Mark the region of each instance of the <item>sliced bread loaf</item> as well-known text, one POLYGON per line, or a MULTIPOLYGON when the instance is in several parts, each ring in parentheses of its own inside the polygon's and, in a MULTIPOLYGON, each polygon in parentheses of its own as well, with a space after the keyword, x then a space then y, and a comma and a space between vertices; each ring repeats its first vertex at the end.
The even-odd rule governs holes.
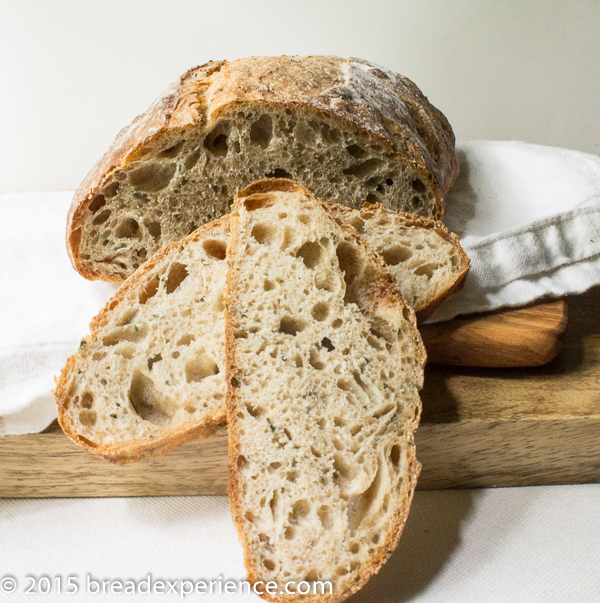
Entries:
POLYGON ((121 133, 76 192, 69 216, 66 238, 73 265, 85 278, 121 282, 161 246, 182 238, 201 225, 226 213, 236 191, 265 176, 292 178, 307 186, 319 198, 359 208, 366 202, 380 202, 387 208, 440 219, 443 212, 443 199, 458 174, 453 132, 444 115, 431 105, 414 83, 402 76, 362 60, 323 56, 303 57, 252 57, 231 62, 211 62, 188 71, 146 111, 121 133))
POLYGON ((184 241, 174 243, 161 250, 121 287, 91 324, 91 334, 82 341, 78 352, 67 361, 55 391, 60 424, 67 436, 92 452, 119 463, 135 461, 143 457, 165 453, 194 438, 208 435, 225 422, 224 323, 222 297, 226 274, 226 247, 229 237, 229 216, 198 229, 184 241))
POLYGON ((233 517, 243 546, 250 581, 277 581, 279 595, 263 596, 270 601, 342 601, 359 589, 383 564, 397 544, 407 516, 419 470, 413 436, 419 420, 425 352, 417 330, 414 312, 404 301, 383 261, 357 232, 304 189, 287 181, 257 183, 238 195, 231 218, 231 237, 228 249, 229 267, 225 297, 229 449, 229 492, 233 517), (325 596, 283 595, 282 587, 289 580, 332 581, 334 594, 325 596))
MULTIPOLYGON (((180 242, 167 246, 129 278, 91 325, 91 333, 63 370, 56 392, 60 423, 68 436, 94 453, 120 463, 166 452, 195 437, 210 435, 219 424, 225 422, 224 340, 224 319, 219 310, 226 271, 225 250, 229 235, 229 215, 216 222, 205 226, 180 242), (176 286, 178 278, 186 279, 176 286)), ((333 204, 329 207, 336 215, 352 223, 389 263, 400 291, 416 309, 419 318, 426 316, 450 293, 460 287, 468 269, 468 261, 457 239, 438 223, 413 216, 400 215, 378 206, 368 206, 359 211, 333 204)), ((301 190, 287 179, 257 182, 250 190, 262 187, 272 190, 301 190)))

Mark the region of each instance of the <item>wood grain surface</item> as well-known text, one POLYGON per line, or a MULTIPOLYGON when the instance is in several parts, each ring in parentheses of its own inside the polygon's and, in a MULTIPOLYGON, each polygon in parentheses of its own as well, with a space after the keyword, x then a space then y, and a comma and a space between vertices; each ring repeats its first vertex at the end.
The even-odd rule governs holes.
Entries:
POLYGON ((465 366, 494 367, 523 367, 544 365, 554 359, 562 347, 567 323, 567 302, 560 300, 517 309, 493 313, 460 317, 450 321, 421 326, 420 330, 427 350, 429 363, 465 366))
MULTIPOLYGON (((553 361, 542 367, 502 369, 428 365, 423 393, 423 416, 417 435, 417 455, 423 466, 418 488, 431 488, 585 483, 600 482, 600 288, 569 300, 570 318, 564 337, 564 348, 553 361)), ((226 431, 211 440, 193 442, 166 456, 123 467, 115 466, 78 448, 54 425, 43 434, 0 437, 0 497, 199 495, 226 493, 226 431)))

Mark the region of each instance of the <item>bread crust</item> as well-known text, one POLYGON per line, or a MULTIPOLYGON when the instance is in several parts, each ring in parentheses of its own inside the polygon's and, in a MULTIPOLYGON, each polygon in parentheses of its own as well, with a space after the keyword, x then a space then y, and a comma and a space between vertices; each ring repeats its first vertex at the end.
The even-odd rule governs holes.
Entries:
POLYGON ((414 83, 404 77, 357 58, 344 59, 332 56, 282 57, 251 57, 230 62, 222 61, 210 62, 189 70, 128 127, 122 130, 106 153, 92 169, 75 193, 69 213, 66 236, 68 252, 74 267, 86 278, 122 282, 118 275, 99 275, 79 257, 79 249, 85 212, 115 171, 140 158, 148 147, 172 137, 185 128, 194 128, 208 132, 219 116, 241 105, 252 106, 268 105, 298 110, 318 117, 322 116, 357 127, 367 133, 386 150, 396 154, 414 167, 422 181, 428 183, 434 195, 438 220, 443 217, 443 199, 458 175, 459 167, 454 148, 455 138, 447 119, 439 110, 432 106, 414 83))
MULTIPOLYGON (((58 421, 65 434, 74 442, 96 455, 100 455, 110 461, 121 465, 164 454, 176 449, 185 443, 198 438, 210 437, 221 427, 225 425, 225 407, 217 408, 214 413, 205 415, 205 419, 201 424, 191 427, 184 424, 167 432, 159 438, 152 439, 140 438, 132 442, 109 445, 96 445, 75 430, 65 410, 65 404, 69 401, 68 386, 71 375, 77 367, 82 352, 81 348, 68 359, 62 371, 54 392, 58 410, 58 421)), ((215 231, 220 229, 229 222, 230 216, 226 215, 220 219, 202 226, 187 237, 181 241, 173 242, 163 248, 127 279, 90 324, 90 335, 82 340, 82 344, 94 338, 100 329, 108 323, 112 314, 122 303, 126 303, 129 292, 138 288, 154 270, 156 266, 165 260, 182 246, 210 236, 215 231)))
MULTIPOLYGON (((244 559, 249 581, 253 584, 262 578, 250 554, 249 539, 244 529, 244 509, 241 504, 241 494, 243 485, 235 462, 241 452, 239 448, 239 428, 237 418, 237 409, 240 399, 237 389, 232 383, 238 370, 231 350, 234 349, 234 326, 229 306, 237 303, 231 291, 232 275, 231 269, 228 273, 224 298, 225 306, 228 446, 228 491, 232 516, 239 538, 244 550, 244 559)), ((369 562, 361 567, 359 579, 347 590, 329 595, 309 595, 285 596, 262 594, 261 598, 274 603, 301 601, 305 603, 339 603, 359 591, 373 575, 377 574, 397 546, 407 518, 421 466, 416 457, 414 434, 418 426, 421 412, 420 400, 413 421, 408 425, 409 437, 408 448, 410 452, 407 499, 394 518, 386 540, 369 562)), ((426 351, 416 327, 416 316, 414 310, 404 300, 383 260, 352 226, 345 221, 329 204, 318 201, 345 233, 364 249, 366 255, 379 269, 369 290, 370 297, 366 311, 370 312, 379 305, 402 312, 414 328, 417 371, 422 376, 416 388, 421 389, 423 385, 423 371, 427 358, 426 351)), ((232 258, 239 236, 239 215, 237 211, 241 200, 255 196, 260 204, 260 196, 275 192, 299 192, 315 199, 306 188, 296 182, 284 179, 265 179, 252 184, 238 193, 235 200, 230 225, 230 242, 228 248, 228 257, 232 258)))

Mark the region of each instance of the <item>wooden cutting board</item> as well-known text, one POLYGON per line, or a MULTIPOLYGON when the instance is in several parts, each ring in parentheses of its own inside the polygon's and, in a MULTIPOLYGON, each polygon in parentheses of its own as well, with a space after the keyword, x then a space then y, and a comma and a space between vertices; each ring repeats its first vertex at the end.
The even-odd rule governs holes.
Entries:
MULTIPOLYGON (((475 368, 439 365, 427 366, 423 394, 423 415, 416 439, 418 457, 423 466, 418 488, 506 486, 600 482, 600 289, 570 300, 570 317, 564 338, 564 347, 555 359, 547 365, 531 368, 475 368)), ((0 437, 0 497, 199 495, 226 494, 226 431, 209 440, 191 443, 168 455, 123 467, 115 466, 78 448, 55 425, 43 434, 0 437)), ((475 343, 465 335, 465 329, 481 330, 481 317, 468 319, 452 330, 451 335, 465 347, 461 353, 475 359, 488 357, 494 341, 503 341, 510 331, 510 353, 501 354, 499 358, 512 359, 524 349, 536 349, 533 359, 540 360, 539 351, 549 357, 556 352, 562 340, 564 309, 545 308, 546 323, 535 310, 537 328, 528 329, 523 310, 517 315, 497 314, 492 319, 496 326, 484 332, 484 338, 475 343), (551 346, 539 346, 540 328, 551 346)))

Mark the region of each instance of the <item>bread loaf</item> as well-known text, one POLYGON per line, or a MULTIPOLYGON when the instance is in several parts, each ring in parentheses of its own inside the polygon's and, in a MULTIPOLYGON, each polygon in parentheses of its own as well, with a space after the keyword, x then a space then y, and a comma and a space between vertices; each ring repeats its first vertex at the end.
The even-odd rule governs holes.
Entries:
POLYGON ((120 133, 109 150, 88 175, 75 194, 68 220, 67 241, 72 264, 85 278, 121 282, 165 244, 182 238, 200 226, 226 213, 236 191, 265 176, 292 178, 307 186, 318 198, 360 208, 364 202, 379 202, 386 208, 441 219, 444 197, 458 173, 453 133, 446 119, 409 79, 359 59, 312 55, 308 57, 252 57, 231 62, 211 62, 188 71, 142 115, 120 133))
POLYGON ((409 509, 419 469, 412 436, 418 424, 425 355, 412 309, 406 305, 383 261, 356 231, 301 187, 287 181, 265 182, 255 184, 239 194, 232 213, 225 298, 229 449, 229 491, 232 513, 243 546, 249 581, 277 581, 279 595, 262 595, 269 601, 342 601, 356 591, 381 567, 396 546, 409 509), (333 581, 332 596, 283 595, 282 586, 289 581, 333 581))
MULTIPOLYGON (((225 250, 229 237, 229 219, 228 215, 216 222, 206 225, 180 242, 173 243, 162 250, 126 281, 91 325, 91 333, 64 369, 56 391, 60 423, 68 436, 94 453, 120 463, 166 452, 195 437, 210 435, 225 420, 224 341, 224 319, 220 310, 226 271, 225 250)), ((415 308, 419 317, 427 316, 448 294, 460 287, 468 269, 468 261, 457 239, 440 224, 423 218, 395 213, 376 205, 354 210, 332 203, 330 208, 336 215, 352 224, 389 264, 400 291, 415 308)), ((252 186, 273 190, 299 187, 289 180, 260 181, 252 186)))

